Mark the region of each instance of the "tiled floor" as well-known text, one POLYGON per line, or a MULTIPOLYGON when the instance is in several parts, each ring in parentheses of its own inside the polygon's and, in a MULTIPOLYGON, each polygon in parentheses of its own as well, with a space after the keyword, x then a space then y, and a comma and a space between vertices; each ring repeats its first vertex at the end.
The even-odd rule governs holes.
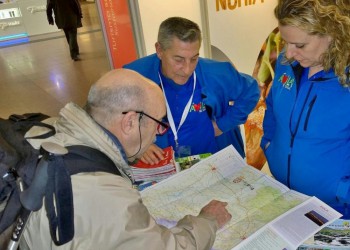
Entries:
POLYGON ((96 8, 94 3, 82 2, 83 17, 83 28, 79 29, 78 41, 82 60, 75 62, 71 60, 67 43, 63 33, 59 32, 42 39, 37 39, 25 44, 10 47, 0 48, 0 117, 6 118, 13 113, 42 112, 52 116, 57 115, 60 109, 68 102, 72 101, 80 105, 84 105, 89 88, 96 80, 110 69, 96 8))

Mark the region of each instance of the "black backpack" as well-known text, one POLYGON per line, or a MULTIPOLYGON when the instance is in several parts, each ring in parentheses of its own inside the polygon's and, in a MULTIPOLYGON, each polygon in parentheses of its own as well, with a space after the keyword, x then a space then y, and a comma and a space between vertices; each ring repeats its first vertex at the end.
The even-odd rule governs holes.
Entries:
POLYGON ((45 187, 42 194, 45 198, 45 206, 50 224, 51 237, 56 245, 61 245, 71 240, 74 236, 74 213, 72 191, 70 175, 82 172, 93 172, 100 171, 121 175, 113 162, 103 153, 95 149, 80 145, 67 147, 68 153, 63 155, 49 154, 49 158, 42 157, 39 161, 40 156, 44 155, 43 151, 33 148, 27 141, 27 139, 40 139, 47 138, 55 134, 55 128, 41 121, 49 117, 41 113, 31 113, 22 115, 11 115, 8 120, 0 118, 0 246, 4 246, 8 245, 10 241, 19 241, 18 237, 22 231, 21 225, 23 218, 27 218, 32 210, 37 211, 42 205, 40 203, 38 209, 34 204, 35 209, 23 206, 23 193, 26 203, 31 207, 34 202, 42 201, 42 197, 30 197, 38 195, 37 186, 44 185, 45 187), (47 128, 48 132, 39 136, 28 138, 24 138, 25 133, 33 126, 39 126, 47 128), (49 180, 43 184, 40 177, 35 178, 39 171, 39 166, 45 164, 51 165, 43 172, 49 180))

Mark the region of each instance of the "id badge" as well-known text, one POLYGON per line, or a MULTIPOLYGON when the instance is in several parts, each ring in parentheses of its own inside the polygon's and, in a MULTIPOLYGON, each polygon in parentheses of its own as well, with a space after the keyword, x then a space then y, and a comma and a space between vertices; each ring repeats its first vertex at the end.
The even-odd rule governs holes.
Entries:
POLYGON ((176 154, 178 158, 190 156, 191 154, 191 147, 187 145, 179 145, 176 149, 176 154))

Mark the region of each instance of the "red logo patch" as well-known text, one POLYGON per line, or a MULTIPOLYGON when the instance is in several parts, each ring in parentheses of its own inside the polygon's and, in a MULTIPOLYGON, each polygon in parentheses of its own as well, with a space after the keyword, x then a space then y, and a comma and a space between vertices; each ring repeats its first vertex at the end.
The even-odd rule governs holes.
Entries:
POLYGON ((200 102, 199 104, 193 104, 194 109, 197 111, 199 111, 201 107, 201 106, 200 102))

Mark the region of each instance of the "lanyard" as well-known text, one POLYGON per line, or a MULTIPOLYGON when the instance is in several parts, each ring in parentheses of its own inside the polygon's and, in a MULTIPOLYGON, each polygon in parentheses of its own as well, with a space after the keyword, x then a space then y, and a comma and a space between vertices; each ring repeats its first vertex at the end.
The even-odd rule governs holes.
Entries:
POLYGON ((192 101, 194 95, 196 84, 196 75, 195 71, 194 74, 193 72, 194 78, 193 90, 191 96, 186 105, 183 112, 178 128, 176 129, 174 121, 166 96, 165 91, 161 77, 159 71, 158 74, 160 81, 161 86, 163 90, 163 94, 165 99, 167 110, 167 116, 170 127, 174 135, 175 143, 176 143, 176 147, 178 147, 178 132, 181 127, 186 119, 189 112, 192 101))

